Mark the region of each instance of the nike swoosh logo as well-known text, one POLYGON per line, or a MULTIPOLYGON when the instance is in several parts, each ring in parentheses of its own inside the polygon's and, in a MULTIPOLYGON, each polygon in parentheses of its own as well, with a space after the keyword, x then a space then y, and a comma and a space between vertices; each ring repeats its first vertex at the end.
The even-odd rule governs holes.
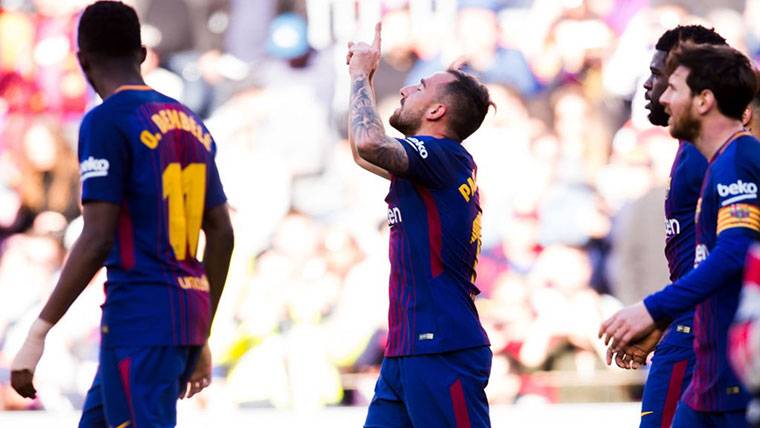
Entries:
POLYGON ((641 415, 640 416, 642 417, 647 415, 655 413, 652 411, 644 411, 646 412, 641 412, 641 415))
POLYGON ((116 428, 126 428, 130 425, 130 421, 127 421, 117 426, 116 428))

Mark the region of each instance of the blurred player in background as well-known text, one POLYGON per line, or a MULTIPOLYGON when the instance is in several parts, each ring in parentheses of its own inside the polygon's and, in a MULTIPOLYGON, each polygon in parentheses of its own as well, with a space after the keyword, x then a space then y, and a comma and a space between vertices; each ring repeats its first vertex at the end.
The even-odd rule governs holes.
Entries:
MULTIPOLYGON (((747 414, 748 420, 753 427, 760 427, 760 245, 756 243, 748 252, 745 270, 745 279, 734 323, 729 333, 729 359, 734 370, 749 392, 754 396, 749 406, 747 414)), ((756 137, 760 139, 760 90, 756 95, 747 111, 748 116, 745 121, 747 127, 756 137)))
POLYGON ((12 385, 23 397, 36 397, 32 376, 43 351, 46 334, 61 318, 102 265, 108 267, 101 327, 101 344, 98 370, 85 402, 80 427, 175 426, 177 397, 192 396, 210 383, 211 363, 207 342, 211 322, 224 285, 233 244, 233 234, 215 161, 215 143, 201 121, 183 105, 145 86, 139 68, 147 53, 140 39, 140 25, 135 11, 121 2, 99 1, 85 8, 78 25, 79 62, 89 82, 104 101, 85 116, 80 128, 79 151, 84 227, 63 268, 57 284, 12 364, 12 385), (196 258, 200 229, 205 231, 206 243, 203 263, 196 258))
POLYGON ((742 121, 745 110, 757 89, 756 77, 749 59, 731 47, 683 44, 670 54, 667 63, 668 87, 659 100, 670 115, 669 124, 671 136, 694 143, 709 162, 696 210, 696 240, 694 270, 638 303, 623 309, 602 324, 599 334, 617 350, 650 333, 657 323, 669 322, 691 308, 696 307, 694 321, 696 363, 692 380, 678 405, 673 422, 673 427, 746 427, 744 413, 749 397, 728 365, 726 354, 728 329, 737 308, 745 255, 751 242, 760 236, 760 201, 757 194, 757 184, 760 180, 760 142, 745 130, 742 121))
MULTIPOLYGON (((635 367, 646 361, 646 356, 656 344, 643 394, 640 427, 670 427, 677 404, 684 390, 691 380, 695 362, 693 326, 693 307, 673 320, 665 331, 656 329, 648 336, 627 349, 629 353, 621 352, 614 357, 621 368, 635 367)), ((694 264, 695 230, 694 224, 696 206, 707 165, 707 161, 694 145, 681 139, 672 167, 665 202, 665 253, 668 264, 671 281, 676 281, 691 270, 694 264)), ((676 27, 663 33, 657 42, 650 66, 650 75, 644 84, 649 119, 652 124, 658 126, 668 126, 669 116, 660 102, 660 98, 668 86, 668 77, 665 72, 666 59, 670 51, 685 41, 718 45, 726 45, 725 39, 711 29, 698 25, 676 27)), ((608 351, 608 364, 612 361, 611 347, 608 351)))
POLYGON ((352 87, 350 104, 349 137, 356 162, 365 169, 391 181, 387 200, 390 231, 390 285, 389 330, 384 360, 364 427, 490 427, 488 404, 484 389, 489 379, 492 357, 487 336, 480 323, 473 299, 479 292, 475 285, 475 267, 480 246, 480 210, 475 162, 460 143, 480 127, 491 104, 488 90, 472 76, 454 69, 436 73, 411 86, 401 88, 401 105, 390 118, 390 124, 407 137, 401 140, 387 136, 377 112, 372 78, 380 60, 380 27, 378 23, 373 44, 350 43, 347 58, 352 87))

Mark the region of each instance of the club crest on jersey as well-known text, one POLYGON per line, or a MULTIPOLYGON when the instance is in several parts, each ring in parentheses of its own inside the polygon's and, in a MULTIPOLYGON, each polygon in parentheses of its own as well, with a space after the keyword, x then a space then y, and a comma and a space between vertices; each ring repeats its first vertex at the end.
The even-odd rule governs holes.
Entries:
POLYGON ((709 251, 706 245, 702 244, 700 244, 696 246, 695 251, 694 268, 698 267, 708 256, 709 255, 709 251))
POLYGON ((397 224, 402 222, 402 217, 400 209, 397 207, 389 207, 387 216, 388 218, 388 223, 389 227, 392 227, 397 224))
POLYGON ((107 176, 110 165, 108 159, 97 159, 91 156, 84 161, 80 163, 80 171, 81 181, 84 181, 90 178, 95 177, 103 177, 107 176))
POLYGON ((720 206, 726 206, 742 200, 752 199, 756 199, 757 197, 758 188, 756 184, 752 182, 745 182, 741 180, 735 181, 737 182, 726 185, 719 183, 717 185, 717 190, 720 197, 723 198, 730 197, 722 202, 720 206))
POLYGON ((426 159, 428 155, 428 151, 426 149, 424 142, 412 137, 411 137, 403 139, 407 142, 418 152, 423 159, 426 159))

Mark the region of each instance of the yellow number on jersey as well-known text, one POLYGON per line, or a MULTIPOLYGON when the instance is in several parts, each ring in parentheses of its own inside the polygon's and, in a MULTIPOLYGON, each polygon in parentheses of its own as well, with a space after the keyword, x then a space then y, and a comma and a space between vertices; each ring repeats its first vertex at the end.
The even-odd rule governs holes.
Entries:
POLYGON ((179 163, 170 163, 165 169, 162 177, 163 187, 163 198, 168 200, 169 238, 176 260, 186 260, 188 248, 191 257, 195 257, 197 249, 204 208, 206 175, 206 163, 192 163, 182 169, 179 163))

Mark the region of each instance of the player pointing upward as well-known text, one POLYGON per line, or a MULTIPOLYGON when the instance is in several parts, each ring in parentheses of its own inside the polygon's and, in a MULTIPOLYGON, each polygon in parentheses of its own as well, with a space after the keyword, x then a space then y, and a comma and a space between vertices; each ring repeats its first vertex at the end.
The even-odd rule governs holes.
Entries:
POLYGON ((225 198, 214 161, 216 146, 202 122, 187 107, 145 86, 139 68, 147 53, 140 40, 140 25, 135 11, 121 2, 99 1, 85 8, 78 26, 79 62, 89 82, 104 101, 88 113, 81 124, 79 143, 84 229, 66 261, 57 284, 12 365, 12 386, 24 397, 35 397, 32 376, 42 353, 46 333, 60 319, 102 265, 108 268, 101 326, 102 336, 98 372, 86 399, 79 427, 167 427, 176 425, 176 398, 200 392, 210 381, 210 354, 206 345, 210 323, 218 303, 227 273, 233 238, 225 198), (203 263, 196 258, 200 229, 205 231, 206 245, 203 263))
POLYGON ((384 359, 365 427, 490 427, 487 401, 484 390, 488 380, 492 358, 488 339, 480 324, 472 297, 480 292, 474 285, 475 269, 480 243, 480 210, 475 162, 460 143, 480 127, 491 103, 487 89, 470 75, 451 69, 424 78, 418 84, 400 89, 401 105, 391 117, 390 124, 406 136, 402 140, 387 136, 376 109, 372 80, 380 59, 380 27, 378 23, 373 44, 350 43, 347 58, 351 83, 349 138, 357 164, 391 181, 387 198, 390 230, 389 332, 384 359))

